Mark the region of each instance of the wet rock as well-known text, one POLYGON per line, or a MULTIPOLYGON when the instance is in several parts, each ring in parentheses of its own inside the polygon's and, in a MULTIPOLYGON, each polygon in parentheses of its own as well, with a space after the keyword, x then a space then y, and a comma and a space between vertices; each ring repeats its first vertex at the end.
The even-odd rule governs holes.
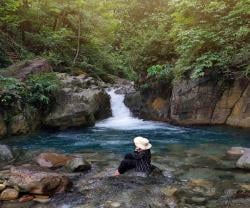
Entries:
POLYGON ((0 161, 9 161, 13 159, 14 158, 12 153, 8 146, 6 145, 0 145, 0 161))
POLYGON ((244 153, 239 159, 236 164, 236 167, 243 169, 248 169, 249 171, 250 167, 250 151, 245 151, 244 153))
POLYGON ((0 196, 0 200, 14 200, 18 198, 19 194, 20 193, 16 190, 11 188, 8 188, 3 191, 2 192, 0 196))
POLYGON ((57 128, 64 128, 84 126, 91 126, 95 124, 95 120, 105 118, 111 115, 110 106, 110 101, 109 96, 102 88, 97 86, 94 79, 90 77, 85 78, 80 76, 76 77, 64 74, 58 74, 58 76, 61 81, 61 87, 59 91, 55 94, 56 104, 48 116, 45 118, 44 123, 47 126, 57 128))
POLYGON ((86 171, 91 169, 91 167, 90 163, 89 163, 81 157, 77 157, 73 158, 70 158, 72 159, 68 160, 65 167, 71 171, 73 172, 77 172, 86 171))
POLYGON ((228 157, 232 158, 236 158, 236 159, 242 156, 244 153, 248 148, 238 147, 232 147, 232 148, 228 150, 226 154, 227 154, 228 157))
POLYGON ((24 202, 32 201, 34 198, 34 196, 30 195, 24 195, 20 198, 19 199, 18 201, 23 203, 24 202))
POLYGON ((55 168, 62 167, 60 166, 65 166, 67 163, 67 161, 71 160, 73 157, 62 154, 55 153, 51 153, 47 152, 49 153, 41 153, 36 159, 37 164, 42 167, 55 168))
POLYGON ((22 166, 12 167, 11 170, 9 178, 9 182, 12 184, 16 185, 22 189, 22 191, 23 191, 36 194, 40 194, 51 195, 55 193, 57 193, 65 191, 70 187, 71 183, 69 179, 65 176, 62 174, 54 172, 48 169, 43 168, 30 165, 26 166, 22 166))

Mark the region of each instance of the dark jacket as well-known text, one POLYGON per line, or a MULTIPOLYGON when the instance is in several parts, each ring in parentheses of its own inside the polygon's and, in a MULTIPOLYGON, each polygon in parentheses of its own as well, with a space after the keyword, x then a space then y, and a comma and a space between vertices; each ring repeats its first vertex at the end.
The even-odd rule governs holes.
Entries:
POLYGON ((130 158, 135 160, 135 170, 138 172, 148 172, 150 171, 152 167, 151 166, 151 151, 149 150, 145 150, 138 152, 139 151, 135 151, 133 155, 132 154, 133 158, 130 158))

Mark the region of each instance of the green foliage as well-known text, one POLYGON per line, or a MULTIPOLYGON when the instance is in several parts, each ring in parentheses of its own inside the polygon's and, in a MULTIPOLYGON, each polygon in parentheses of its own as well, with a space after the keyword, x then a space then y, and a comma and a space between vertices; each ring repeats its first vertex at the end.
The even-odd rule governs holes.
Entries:
POLYGON ((25 93, 25 88, 23 84, 17 80, 13 78, 8 78, 1 76, 0 77, 0 106, 7 108, 12 107, 18 99, 22 98, 25 93))
POLYGON ((58 89, 59 85, 59 79, 57 78, 55 73, 45 73, 43 74, 33 75, 29 77, 27 81, 25 82, 27 86, 27 88, 26 101, 32 105, 39 109, 46 109, 52 104, 54 100, 54 96, 53 95, 54 91, 58 89))
POLYGON ((34 54, 45 57, 52 63, 57 71, 69 71, 72 67, 84 70, 97 77, 102 77, 107 73, 140 81, 147 80, 148 76, 155 79, 168 79, 168 73, 172 74, 170 79, 179 79, 183 77, 196 78, 212 73, 223 77, 234 76, 249 76, 250 45, 249 40, 250 33, 249 20, 250 0, 134 0, 53 0, 42 1, 38 0, 6 0, 0 2, 0 67, 4 67, 11 63, 7 52, 11 51, 20 54, 21 59, 34 54), (165 67, 160 69, 157 65, 165 67), (32 52, 27 55, 26 51, 32 52), (7 46, 3 45, 8 42, 7 46))
POLYGON ((44 110, 49 108, 53 104, 54 100, 53 94, 58 87, 60 83, 58 79, 54 73, 43 73, 45 74, 32 75, 23 83, 14 78, 8 78, 0 76, 0 106, 4 108, 10 108, 17 104, 18 101, 21 105, 27 103, 35 107, 40 110, 44 110))

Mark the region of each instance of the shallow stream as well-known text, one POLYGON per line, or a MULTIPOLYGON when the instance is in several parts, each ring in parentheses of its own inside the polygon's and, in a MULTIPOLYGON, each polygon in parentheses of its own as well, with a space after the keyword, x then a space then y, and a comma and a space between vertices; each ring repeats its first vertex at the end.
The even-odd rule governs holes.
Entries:
POLYGON ((55 207, 59 208, 78 207, 171 207, 246 207, 245 204, 249 204, 249 196, 237 198, 235 194, 241 191, 241 186, 248 185, 250 190, 250 172, 243 171, 235 168, 235 161, 226 157, 225 153, 231 146, 239 146, 250 147, 250 131, 226 127, 181 127, 157 122, 145 121, 132 117, 130 112, 123 103, 124 95, 118 95, 111 89, 110 93, 113 117, 97 123, 95 127, 78 130, 71 130, 56 132, 50 132, 44 131, 31 135, 12 138, 2 142, 9 145, 15 149, 20 149, 24 152, 33 151, 56 151, 70 153, 83 153, 93 165, 93 169, 76 182, 79 193, 73 191, 66 196, 60 196, 44 207, 55 207), (133 151, 133 138, 140 135, 149 138, 152 144, 152 162, 163 171, 163 177, 135 177, 123 176, 119 178, 111 177, 114 171, 125 153, 133 151), (178 195, 174 199, 168 193, 173 187, 177 189, 178 195), (231 205, 226 204, 229 197, 231 205), (241 199, 239 202, 232 201, 241 199))

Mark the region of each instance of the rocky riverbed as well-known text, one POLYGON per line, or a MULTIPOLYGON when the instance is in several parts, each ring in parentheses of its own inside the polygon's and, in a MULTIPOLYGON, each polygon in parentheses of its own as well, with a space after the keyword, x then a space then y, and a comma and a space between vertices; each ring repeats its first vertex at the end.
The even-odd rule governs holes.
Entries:
POLYGON ((46 152, 35 151, 21 152, 14 152, 7 163, 1 167, 0 176, 0 188, 1 208, 27 207, 44 208, 61 208, 70 207, 74 208, 93 207, 168 207, 172 208, 177 207, 195 207, 199 208, 212 207, 222 207, 243 208, 247 207, 250 201, 250 192, 249 151, 248 149, 237 147, 230 149, 222 146, 216 149, 211 145, 201 145, 197 148, 186 149, 181 145, 169 145, 169 150, 167 154, 153 152, 153 162, 159 169, 155 170, 152 174, 148 176, 131 171, 119 177, 114 177, 113 174, 122 156, 123 155, 105 152, 97 152, 87 151, 71 154, 50 151, 46 152), (241 164, 244 159, 244 165, 241 164))

